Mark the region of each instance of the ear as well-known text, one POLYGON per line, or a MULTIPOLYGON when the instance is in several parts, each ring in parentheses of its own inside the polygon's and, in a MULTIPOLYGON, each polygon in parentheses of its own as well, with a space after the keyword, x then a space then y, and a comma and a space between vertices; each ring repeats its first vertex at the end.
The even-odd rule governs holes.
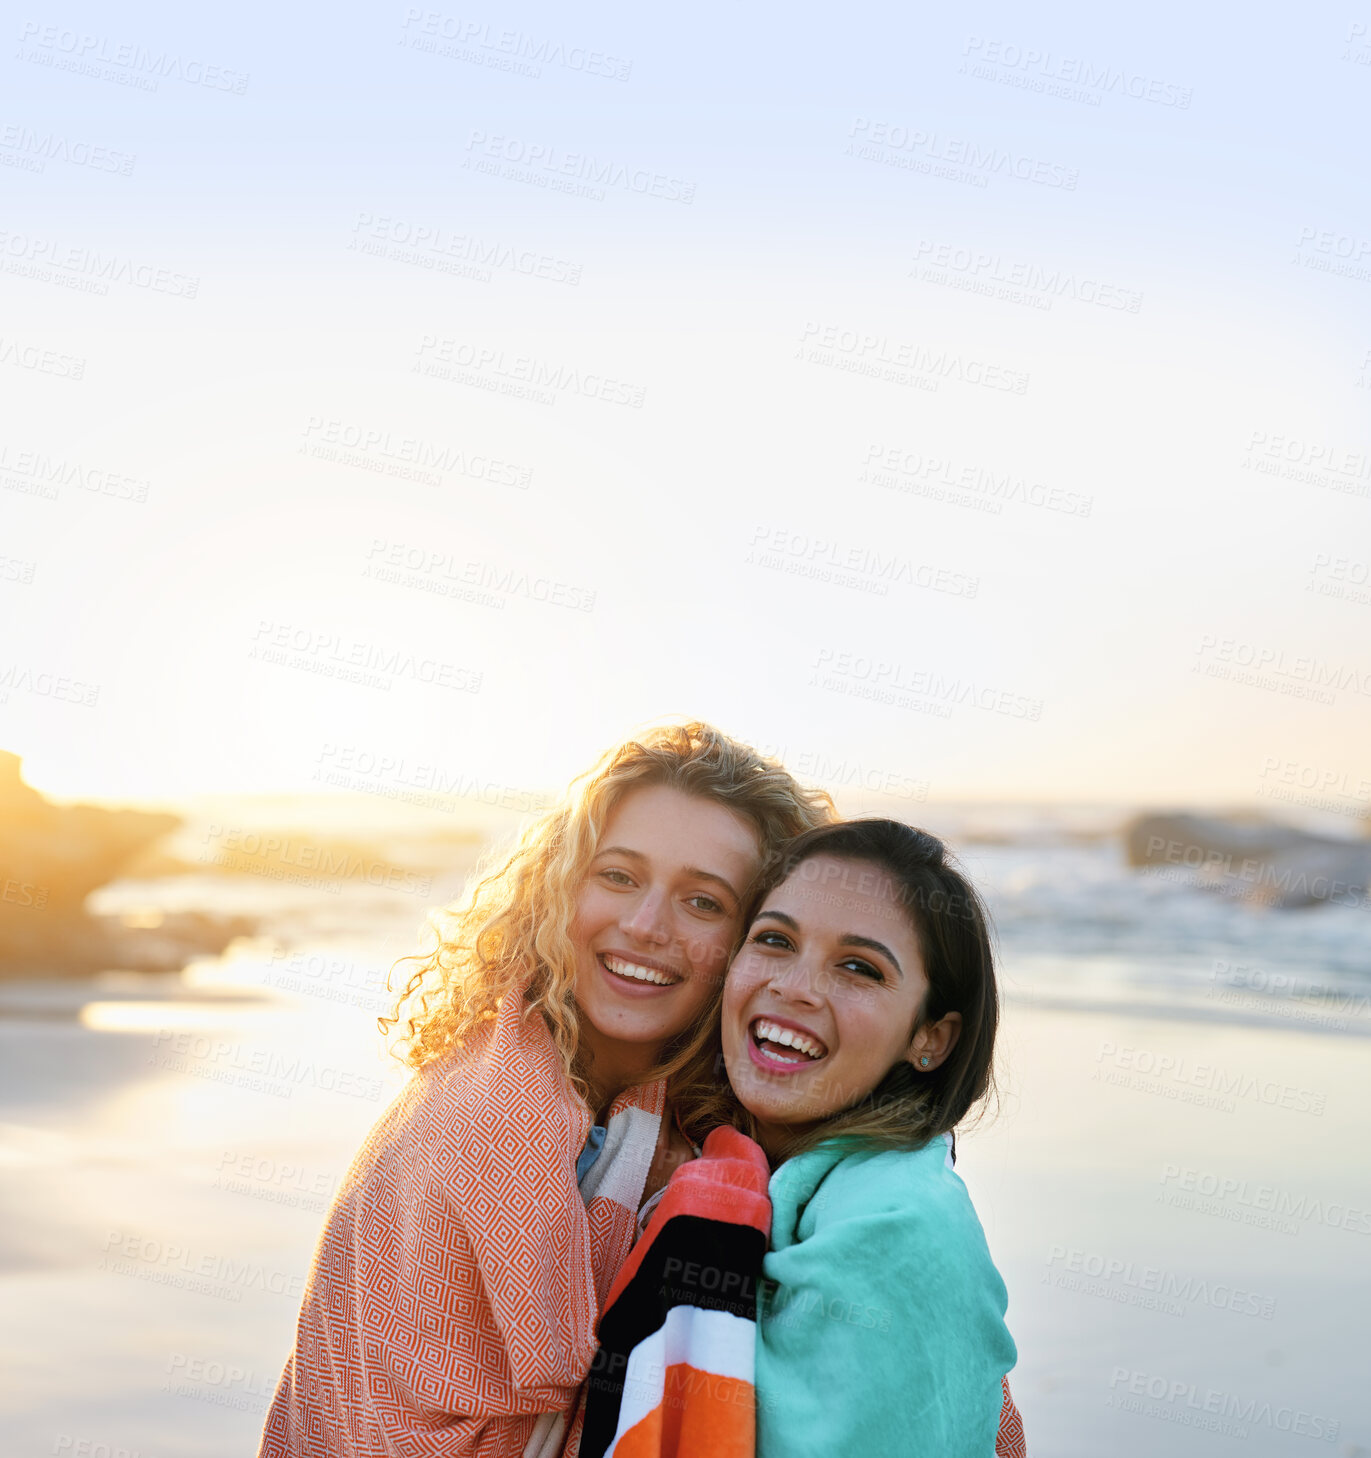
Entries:
POLYGON ((931 1073, 949 1057, 961 1033, 962 1019, 960 1012, 950 1012, 935 1023, 925 1024, 916 1032, 905 1055, 905 1059, 912 1065, 916 1073, 925 1074, 931 1073))

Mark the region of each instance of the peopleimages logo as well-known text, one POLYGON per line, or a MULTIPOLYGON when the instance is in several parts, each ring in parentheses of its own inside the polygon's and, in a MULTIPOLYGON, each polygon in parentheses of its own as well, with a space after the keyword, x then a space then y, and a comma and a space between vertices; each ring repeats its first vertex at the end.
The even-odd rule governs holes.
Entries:
POLYGON ((137 160, 135 155, 80 139, 74 139, 49 131, 39 132, 17 123, 0 125, 0 150, 13 153, 25 170, 44 171, 48 161, 53 160, 74 166, 84 166, 96 171, 110 172, 125 176, 131 175, 137 160))
POLYGON ((88 361, 85 357, 61 354, 49 347, 17 339, 11 336, 0 335, 0 364, 10 364, 14 367, 78 381, 83 380, 88 361))
POLYGON ((929 780, 913 778, 902 770, 879 767, 861 760, 834 756, 823 750, 799 748, 777 743, 760 743, 754 746, 762 756, 782 763, 800 779, 837 789, 856 789, 880 795, 925 802, 928 798, 929 780))
POLYGON ((762 524, 754 528, 747 563, 786 570, 886 595, 893 584, 914 587, 970 598, 976 597, 981 579, 945 566, 916 561, 863 546, 844 545, 823 537, 782 527, 762 524))
POLYGON ((1119 287, 1088 276, 1082 277, 1070 270, 1009 259, 991 251, 920 238, 913 255, 914 275, 929 281, 944 282, 939 272, 964 278, 993 292, 990 286, 1000 285, 1013 292, 1002 295, 1014 301, 1041 299, 1040 307, 1050 308, 1052 299, 1062 298, 1135 314, 1141 309, 1142 293, 1119 287))
POLYGON ((275 1372, 258 1372, 218 1360, 191 1356, 187 1354, 170 1354, 163 1391, 224 1407, 258 1413, 267 1406, 280 1382, 275 1372))
POLYGON ((1079 170, 1019 153, 1009 148, 912 126, 891 123, 883 119, 856 116, 849 127, 847 153, 862 160, 875 161, 915 171, 931 171, 937 162, 954 171, 964 167, 983 187, 991 176, 1004 176, 1053 188, 1075 191, 1079 176, 1079 170))
POLYGON ((940 499, 977 496, 997 515, 1003 504, 1011 502, 1087 518, 1093 509, 1094 497, 1047 485, 1011 471, 952 461, 945 457, 874 442, 865 449, 860 478, 861 482, 940 499))
POLYGON ((971 35, 964 44, 962 70, 983 79, 994 79, 997 70, 1020 81, 1024 88, 1074 100, 1088 100, 1095 105, 1101 96, 1109 93, 1184 110, 1191 106, 1192 88, 1134 72, 1123 67, 1099 63, 1084 58, 1056 55, 1050 50, 971 35))
POLYGON ((1226 1283, 1145 1264, 1131 1259, 1054 1244, 1046 1264, 1043 1281, 1052 1286, 1177 1315, 1183 1314, 1182 1302, 1266 1320, 1273 1318, 1276 1299, 1226 1283))
POLYGON ((200 281, 198 277, 174 272, 168 267, 116 254, 105 255, 96 249, 80 245, 71 245, 25 233, 0 230, 0 255, 8 271, 15 271, 11 263, 31 266, 42 279, 50 277, 47 270, 54 269, 72 276, 83 276, 102 293, 111 281, 191 300, 197 298, 200 281))
POLYGON ((213 90, 244 95, 251 75, 196 59, 126 41, 115 41, 111 37, 28 20, 23 25, 19 39, 33 47, 27 56, 22 50, 18 57, 89 75, 100 76, 102 67, 115 70, 105 79, 114 79, 122 72, 126 83, 154 92, 160 79, 171 79, 213 90))
POLYGON ((580 185, 601 201, 607 189, 622 188, 625 192, 688 205, 694 202, 696 182, 669 176, 647 168, 635 168, 615 159, 567 150, 556 145, 502 135, 492 135, 478 128, 470 132, 463 169, 482 171, 498 170, 501 164, 527 170, 507 175, 561 192, 580 185))
POLYGON ((935 391, 943 379, 1023 396, 1029 388, 1030 375, 996 363, 966 356, 958 351, 931 347, 917 341, 891 339, 888 335, 807 319, 793 357, 903 384, 920 383, 920 387, 935 391))
POLYGON ((420 373, 530 399, 542 404, 556 404, 556 391, 635 409, 643 407, 646 388, 613 379, 600 373, 529 356, 508 356, 506 351, 449 336, 425 335, 416 353, 413 369, 420 373))
POLYGON ((99 1269, 237 1302, 241 1302, 244 1290, 276 1295, 297 1301, 303 1293, 304 1277, 301 1273, 273 1269, 232 1256, 197 1252, 181 1244, 119 1231, 107 1232, 99 1269))
POLYGON ((1036 722, 1042 717, 1043 701, 971 680, 947 676, 931 670, 913 669, 903 664, 869 657, 848 651, 824 647, 817 651, 810 685, 819 686, 819 674, 829 679, 867 684, 876 689, 936 702, 950 713, 953 707, 969 707, 1036 722))
POLYGON ((440 484, 444 472, 515 489, 528 489, 533 477, 533 468, 511 463, 490 454, 432 441, 417 436, 401 435, 388 429, 312 414, 302 434, 310 454, 319 458, 425 481, 429 484, 440 484))
MULTIPOLYGON (((1185 1425, 1216 1429, 1223 1421, 1258 1427, 1333 1443, 1342 1429, 1340 1420, 1262 1398, 1243 1397, 1214 1388, 1201 1388, 1198 1384, 1123 1367, 1114 1367, 1110 1381, 1110 1404, 1185 1425), (1152 1410, 1126 1399, 1150 1399, 1152 1404, 1164 1405, 1163 1410, 1152 1410)), ((1244 1431, 1233 1435, 1246 1436, 1244 1431)))
POLYGON ((34 487, 33 493, 55 499, 63 486, 74 486, 91 493, 142 503, 146 502, 151 484, 149 480, 106 469, 93 468, 64 456, 49 456, 40 451, 29 449, 12 450, 8 445, 0 445, 0 471, 28 479, 34 487))
POLYGON ((444 801, 455 796, 523 814, 544 812, 554 803, 552 795, 542 792, 503 784, 465 770, 411 760, 385 751, 376 751, 362 746, 326 742, 317 753, 314 778, 339 788, 397 798, 441 808, 444 801))
POLYGON ((1326 1108, 1326 1094, 1256 1075, 1231 1070, 1207 1063, 1192 1063, 1183 1056, 1141 1048, 1121 1047, 1106 1039, 1099 1047, 1095 1079, 1109 1083, 1121 1082, 1146 1091, 1160 1092, 1172 1098, 1182 1097, 1189 1090, 1204 1090, 1228 1101, 1230 1111, 1235 1099, 1247 1099, 1272 1107, 1321 1116, 1326 1108), (1111 1077, 1113 1072, 1136 1076, 1131 1079, 1111 1077), (1097 1066, 1105 1064, 1108 1071, 1097 1066))
POLYGON ((162 1029, 153 1037, 154 1051, 147 1061, 149 1065, 211 1081, 231 1084, 280 1098, 290 1098, 300 1088, 376 1102, 385 1090, 381 1078, 314 1062, 278 1048, 248 1045, 205 1035, 162 1029))
POLYGON ((1311 1222, 1357 1234, 1371 1234, 1371 1211, 1354 1208, 1341 1201, 1327 1201, 1279 1187, 1169 1163, 1163 1168, 1161 1202, 1179 1208, 1192 1208, 1250 1224, 1269 1224, 1282 1229, 1282 1221, 1291 1227, 1286 1233, 1295 1233, 1299 1227, 1294 1222, 1311 1222), (1249 1214, 1266 1218, 1248 1219, 1249 1214))
POLYGON ((583 265, 518 245, 504 239, 487 239, 437 226, 359 211, 348 249, 450 271, 444 265, 473 265, 471 275, 487 282, 497 269, 558 283, 579 284, 583 265))
POLYGON ((464 60, 479 60, 483 64, 538 77, 544 65, 620 82, 629 80, 634 62, 581 44, 569 44, 563 40, 533 36, 518 29, 496 27, 487 22, 451 16, 438 11, 408 7, 402 27, 411 42, 441 40, 449 43, 449 49, 442 52, 464 60))

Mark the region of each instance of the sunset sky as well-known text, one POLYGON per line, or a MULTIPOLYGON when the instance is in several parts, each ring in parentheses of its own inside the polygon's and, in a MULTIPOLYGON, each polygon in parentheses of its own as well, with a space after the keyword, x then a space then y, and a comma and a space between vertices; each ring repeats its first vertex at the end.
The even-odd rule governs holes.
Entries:
POLYGON ((357 12, 344 31, 279 10, 155 12, 112 30, 95 5, 14 21, 0 147, 10 202, 0 240, 0 372, 9 402, 0 450, 0 747, 23 755, 29 780, 52 795, 127 798, 315 789, 319 768, 384 758, 398 782, 435 767, 511 787, 555 787, 638 722, 694 714, 783 754, 956 798, 1255 802, 1281 774, 1371 800, 1364 746, 1371 741, 1371 214, 1363 181, 1371 48, 1348 7, 1248 18, 1165 5, 1140 29, 1104 11, 1036 20, 1009 6, 835 15, 531 6, 472 15, 400 5, 357 12))

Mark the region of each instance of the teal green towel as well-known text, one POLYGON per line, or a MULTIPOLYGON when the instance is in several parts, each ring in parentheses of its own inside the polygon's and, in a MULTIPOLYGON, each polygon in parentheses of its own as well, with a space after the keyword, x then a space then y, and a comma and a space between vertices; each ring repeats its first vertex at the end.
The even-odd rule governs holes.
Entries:
POLYGON ((953 1170, 945 1135, 919 1151, 849 1152, 827 1143, 783 1164, 771 1177, 772 1249, 764 1260, 756 1356, 757 1458, 924 1455, 928 1458, 993 1458, 1002 1400, 1002 1377, 1015 1366, 1017 1351, 1004 1321, 1008 1298, 963 1181, 953 1170))

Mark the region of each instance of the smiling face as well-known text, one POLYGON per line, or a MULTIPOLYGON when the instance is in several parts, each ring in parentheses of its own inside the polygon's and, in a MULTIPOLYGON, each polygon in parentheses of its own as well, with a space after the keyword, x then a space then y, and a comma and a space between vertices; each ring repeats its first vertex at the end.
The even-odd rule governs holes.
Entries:
POLYGON ((582 1015, 582 1038, 591 1055, 595 1082, 603 1091, 626 1086, 658 1059, 666 1043, 701 1018, 717 992, 740 927, 744 895, 760 864, 759 837, 749 821, 719 803, 663 785, 650 785, 627 792, 609 816, 580 892, 571 932, 577 958, 577 1002, 582 1015))
POLYGON ((806 1132, 869 1095, 898 1061, 909 1057, 919 1072, 929 1072, 945 1059, 956 1040, 960 1020, 956 1014, 914 1031, 929 986, 914 925, 892 875, 878 865, 820 854, 804 862, 767 897, 728 973, 722 1008, 722 1042, 729 1080, 741 1103, 757 1118, 761 1143, 774 1155, 788 1137, 806 1132))

